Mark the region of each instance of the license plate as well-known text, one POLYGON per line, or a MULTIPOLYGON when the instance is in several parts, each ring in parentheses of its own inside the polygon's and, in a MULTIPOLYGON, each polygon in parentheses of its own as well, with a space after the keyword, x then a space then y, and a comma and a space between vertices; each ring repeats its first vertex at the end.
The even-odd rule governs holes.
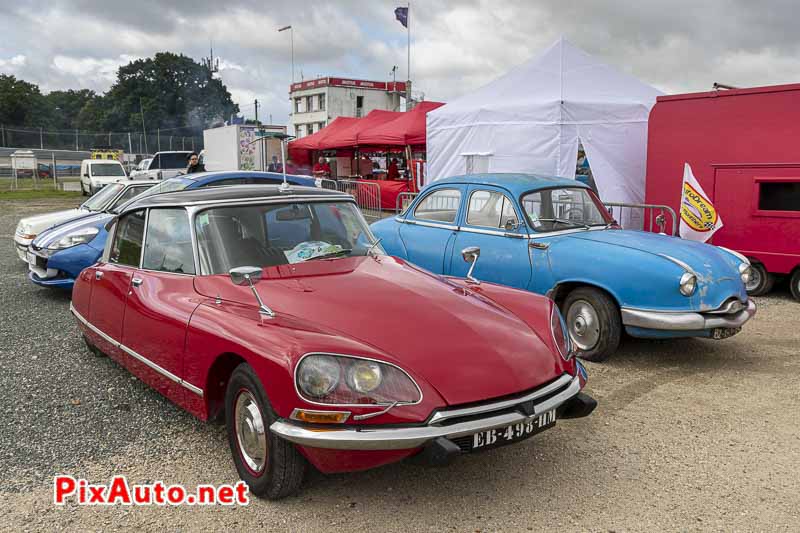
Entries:
POLYGON ((713 339, 718 340, 725 339, 730 337, 740 332, 742 328, 738 327, 739 328, 716 328, 712 331, 712 335, 713 339))
POLYGON ((34 266, 36 266, 36 255, 31 252, 26 252, 26 256, 27 260, 28 263, 34 266))
POLYGON ((544 413, 527 418, 525 421, 503 427, 479 432, 472 435, 472 450, 485 449, 512 443, 523 440, 554 426, 556 422, 556 411, 552 410, 544 413))

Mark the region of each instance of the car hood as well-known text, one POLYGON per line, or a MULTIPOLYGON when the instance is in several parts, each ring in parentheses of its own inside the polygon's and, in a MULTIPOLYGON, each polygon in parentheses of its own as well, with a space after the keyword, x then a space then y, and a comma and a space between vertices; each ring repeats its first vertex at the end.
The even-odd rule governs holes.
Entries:
MULTIPOLYGON (((679 238, 641 231, 610 229, 606 230, 581 232, 568 235, 571 241, 589 241, 628 249, 658 257, 664 261, 684 263, 698 276, 698 289, 694 300, 699 310, 715 308, 734 295, 743 301, 748 299, 738 271, 740 260, 730 253, 715 246, 679 238)), ((626 257, 623 251, 622 257, 626 257)))
POLYGON ((101 228, 114 216, 106 213, 95 213, 76 220, 66 222, 51 228, 37 235, 32 244, 35 248, 47 248, 64 237, 74 232, 90 227, 96 227, 101 230, 99 234, 104 233, 101 228))
POLYGON ((85 209, 74 208, 66 210, 28 217, 21 219, 19 224, 23 226, 27 232, 36 235, 47 229, 59 224, 76 219, 91 215, 93 213, 85 209))
MULTIPOLYGON (((370 257, 357 257, 267 268, 256 288, 264 302, 278 314, 291 315, 316 327, 334 331, 365 346, 370 351, 385 354, 385 358, 427 382, 451 405, 484 400, 528 390, 556 378, 564 371, 563 362, 524 320, 491 300, 463 289, 395 258, 382 256, 378 259, 370 257)), ((255 300, 249 288, 233 285, 227 276, 204 276, 196 278, 195 287, 203 295, 254 305, 255 300)), ((303 347, 303 351, 314 351, 315 347, 303 347)), ((549 338, 549 330, 540 334, 549 338)))

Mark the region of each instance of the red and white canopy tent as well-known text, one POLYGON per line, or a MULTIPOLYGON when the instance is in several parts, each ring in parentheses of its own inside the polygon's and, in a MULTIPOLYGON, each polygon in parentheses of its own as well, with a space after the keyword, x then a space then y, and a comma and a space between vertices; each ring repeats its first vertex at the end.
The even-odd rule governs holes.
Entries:
MULTIPOLYGON (((380 187, 382 208, 394 210, 397 196, 403 192, 416 191, 422 184, 421 171, 423 160, 413 160, 413 154, 426 151, 426 113, 445 104, 437 102, 421 102, 408 112, 397 112, 374 110, 362 119, 340 117, 315 134, 293 141, 289 143, 289 155, 295 163, 309 164, 314 160, 315 152, 326 150, 335 150, 339 159, 340 169, 350 168, 354 170, 343 174, 364 175, 358 167, 357 153, 381 151, 386 152, 404 153, 409 169, 414 166, 414 180, 365 180, 380 187)), ((338 177, 343 177, 341 170, 338 177)))

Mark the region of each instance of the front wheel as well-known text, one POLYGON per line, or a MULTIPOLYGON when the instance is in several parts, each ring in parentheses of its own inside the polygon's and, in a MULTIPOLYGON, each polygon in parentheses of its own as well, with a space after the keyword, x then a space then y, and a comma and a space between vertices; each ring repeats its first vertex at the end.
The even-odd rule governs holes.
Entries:
POLYGON ((793 297, 798 301, 800 301, 800 267, 797 267, 791 276, 790 281, 790 290, 793 297))
POLYGON ((82 180, 81 181, 81 192, 83 196, 87 196, 89 195, 84 184, 82 180))
POLYGON ((586 287, 575 290, 568 294, 561 307, 572 342, 577 349, 577 355, 583 359, 595 362, 605 361, 615 352, 620 342, 622 327, 619 310, 613 300, 605 293, 597 289, 586 287))
POLYGON ((775 277, 765 269, 762 263, 751 263, 751 273, 750 278, 745 285, 747 293, 751 296, 760 296, 769 292, 772 288, 775 282, 775 277))
POLYGON ((269 428, 276 418, 259 379, 249 365, 242 363, 233 371, 227 387, 225 399, 226 424, 229 443, 237 471, 255 496, 270 499, 279 499, 290 495, 298 490, 302 482, 305 471, 306 462, 292 444, 272 434, 269 428))

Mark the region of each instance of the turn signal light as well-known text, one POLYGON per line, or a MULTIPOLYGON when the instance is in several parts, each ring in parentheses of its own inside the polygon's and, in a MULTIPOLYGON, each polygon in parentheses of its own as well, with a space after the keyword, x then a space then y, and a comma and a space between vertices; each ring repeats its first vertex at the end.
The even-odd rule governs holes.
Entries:
POLYGON ((324 411, 314 410, 294 409, 290 417, 291 419, 307 423, 326 424, 344 423, 349 417, 351 413, 348 411, 324 411))

